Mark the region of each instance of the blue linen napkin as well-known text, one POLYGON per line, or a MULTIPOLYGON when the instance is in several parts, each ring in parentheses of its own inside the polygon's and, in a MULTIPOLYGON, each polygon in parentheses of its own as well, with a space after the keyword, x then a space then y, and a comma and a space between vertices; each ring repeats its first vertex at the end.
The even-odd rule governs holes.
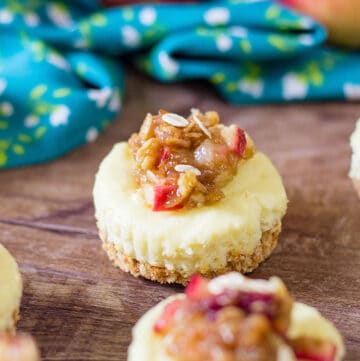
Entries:
POLYGON ((209 80, 226 100, 238 104, 255 104, 275 102, 329 99, 360 99, 360 55, 330 48, 325 45, 326 33, 322 27, 309 18, 295 13, 269 0, 221 0, 189 4, 147 4, 105 9, 95 0, 60 1, 22 0, 0 0, 0 168, 8 168, 46 161, 59 156, 84 143, 93 141, 120 110, 124 90, 121 60, 124 56, 141 70, 163 82, 201 78, 209 80))

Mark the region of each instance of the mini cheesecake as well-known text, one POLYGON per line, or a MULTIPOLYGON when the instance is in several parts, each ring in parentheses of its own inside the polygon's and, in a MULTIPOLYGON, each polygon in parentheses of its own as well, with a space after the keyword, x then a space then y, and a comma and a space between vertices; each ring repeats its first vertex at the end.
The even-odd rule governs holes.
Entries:
POLYGON ((22 281, 18 266, 15 260, 7 250, 0 243, 0 333, 7 333, 11 334, 15 332, 16 323, 19 318, 19 311, 22 293, 22 281))
POLYGON ((38 349, 34 340, 32 337, 26 334, 8 335, 4 334, 0 334, 0 361, 40 361, 40 357, 38 349))
POLYGON ((350 140, 352 151, 351 165, 349 175, 353 182, 355 188, 358 193, 358 194, 360 198, 360 118, 357 122, 355 130, 352 134, 350 140))
POLYGON ((165 300, 146 313, 134 327, 132 341, 128 353, 128 361, 249 361, 341 361, 344 356, 344 346, 340 334, 331 322, 322 317, 316 309, 301 303, 295 302, 280 279, 273 277, 268 280, 253 280, 245 277, 238 273, 232 272, 209 281, 197 275, 192 278, 184 294, 175 295, 165 300))
POLYGON ((96 178, 94 189, 95 214, 103 247, 115 265, 136 276, 140 276, 163 283, 187 283, 191 275, 196 272, 210 277, 230 271, 250 272, 269 256, 276 245, 281 228, 281 220, 287 209, 287 199, 281 178, 269 159, 262 153, 256 151, 254 143, 248 134, 235 125, 226 126, 220 123, 219 115, 213 111, 203 113, 193 108, 188 118, 162 110, 156 115, 147 114, 139 132, 132 135, 129 141, 116 144, 100 165, 96 178))

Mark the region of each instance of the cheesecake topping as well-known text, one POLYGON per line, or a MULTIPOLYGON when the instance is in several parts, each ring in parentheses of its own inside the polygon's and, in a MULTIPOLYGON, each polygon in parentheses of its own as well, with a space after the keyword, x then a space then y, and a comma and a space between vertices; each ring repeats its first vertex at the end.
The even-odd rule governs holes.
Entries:
POLYGON ((192 278, 185 292, 185 298, 176 299, 165 306, 164 311, 154 325, 153 329, 155 333, 161 337, 167 354, 176 361, 285 361, 335 361, 336 347, 333 343, 322 340, 303 337, 291 340, 286 336, 290 323, 290 317, 293 301, 281 280, 275 277, 267 281, 263 280, 251 280, 235 272, 209 281, 197 275, 192 278))
POLYGON ((146 203, 155 211, 175 210, 185 207, 198 207, 216 202, 224 197, 222 189, 236 174, 240 162, 253 156, 255 148, 251 138, 241 129, 235 125, 227 126, 220 124, 218 112, 210 111, 203 114, 197 109, 192 109, 188 118, 162 110, 156 115, 147 114, 139 132, 133 134, 129 140, 129 145, 135 161, 134 178, 144 197, 146 203))

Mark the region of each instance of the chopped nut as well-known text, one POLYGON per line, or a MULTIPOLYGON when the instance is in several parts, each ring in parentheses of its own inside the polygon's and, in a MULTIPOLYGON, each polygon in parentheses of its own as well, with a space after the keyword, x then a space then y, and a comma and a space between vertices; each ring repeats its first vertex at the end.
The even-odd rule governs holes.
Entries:
POLYGON ((201 134, 201 132, 198 132, 196 125, 196 123, 192 120, 194 119, 190 118, 189 125, 186 127, 182 129, 185 134, 187 135, 188 133, 195 132, 201 134))
POLYGON ((149 112, 146 116, 144 121, 140 129, 139 133, 140 137, 144 140, 148 140, 148 139, 153 137, 154 135, 154 128, 155 126, 153 121, 152 116, 149 112))
POLYGON ((176 138, 174 137, 170 137, 165 140, 165 144, 169 146, 173 146, 177 147, 188 148, 191 146, 191 141, 189 140, 176 138))
POLYGON ((196 189, 195 189, 191 196, 189 200, 189 205, 190 203, 191 207, 199 207, 203 205, 206 201, 206 198, 204 193, 196 189))
POLYGON ((141 169, 146 170, 153 168, 156 164, 159 158, 161 151, 161 142, 156 138, 152 138, 148 140, 138 149, 138 150, 136 154, 136 159, 137 167, 138 165, 141 169))
POLYGON ((205 125, 208 127, 213 126, 219 124, 220 119, 219 118, 219 114, 215 111, 209 111, 205 113, 206 120, 205 125))
POLYGON ((128 143, 130 148, 133 153, 136 153, 139 148, 140 148, 142 144, 142 140, 141 139, 137 133, 133 133, 130 137, 128 143))
POLYGON ((207 195, 207 199, 208 203, 214 203, 224 198, 224 194, 220 189, 216 188, 215 190, 215 188, 209 191, 208 191, 207 195))
POLYGON ((201 137, 202 135, 201 133, 197 132, 188 132, 187 134, 186 132, 186 137, 190 138, 194 138, 197 139, 201 137))
POLYGON ((186 171, 188 172, 180 173, 180 175, 178 181, 178 195, 183 199, 187 199, 198 184, 198 181, 195 174, 190 171, 186 171))

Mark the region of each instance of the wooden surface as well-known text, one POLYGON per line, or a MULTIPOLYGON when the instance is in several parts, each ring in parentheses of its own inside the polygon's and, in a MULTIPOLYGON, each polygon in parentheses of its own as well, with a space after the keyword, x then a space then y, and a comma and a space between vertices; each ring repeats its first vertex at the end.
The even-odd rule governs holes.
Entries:
POLYGON ((85 146, 59 160, 43 165, 8 171, 0 173, 0 240, 18 260, 24 281, 24 291, 19 329, 30 332, 36 337, 44 360, 126 360, 126 352, 130 339, 132 326, 145 311, 165 297, 182 289, 175 286, 163 286, 125 274, 111 265, 101 248, 93 216, 92 193, 94 175, 101 160, 109 151, 113 143, 127 138, 131 132, 137 129, 147 111, 155 112, 161 107, 184 115, 195 105, 203 110, 217 109, 226 123, 235 122, 250 132, 259 148, 270 156, 283 176, 290 201, 279 244, 271 258, 252 274, 257 277, 281 276, 298 300, 315 306, 338 326, 344 336, 348 352, 345 360, 360 361, 360 203, 347 176, 350 154, 348 139, 354 127, 354 120, 360 116, 360 104, 336 104, 284 105, 253 107, 238 107, 225 104, 206 83, 194 84, 162 85, 133 73, 128 81, 124 108, 119 119, 93 144, 85 146))

